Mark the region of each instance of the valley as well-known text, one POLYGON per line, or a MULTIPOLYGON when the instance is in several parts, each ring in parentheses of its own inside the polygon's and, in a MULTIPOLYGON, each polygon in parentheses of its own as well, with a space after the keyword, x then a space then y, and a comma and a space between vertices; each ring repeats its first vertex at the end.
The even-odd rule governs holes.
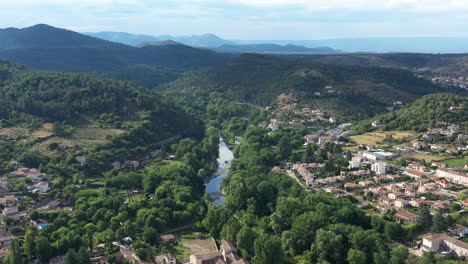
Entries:
POLYGON ((0 258, 6 263, 100 263, 167 263, 251 263, 256 264, 379 263, 463 263, 466 259, 468 217, 467 213, 468 93, 459 83, 466 70, 462 55, 418 54, 330 54, 326 55, 296 54, 229 54, 165 42, 139 48, 111 42, 44 25, 23 29, 1 30, 0 54, 0 68, 0 205, 2 210, 0 258))

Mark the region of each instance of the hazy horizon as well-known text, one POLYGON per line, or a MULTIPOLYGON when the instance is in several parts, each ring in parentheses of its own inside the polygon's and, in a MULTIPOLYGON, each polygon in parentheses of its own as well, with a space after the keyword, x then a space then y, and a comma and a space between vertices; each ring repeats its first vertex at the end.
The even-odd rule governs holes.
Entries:
POLYGON ((43 23, 80 32, 96 32, 107 31, 158 36, 159 35, 186 36, 211 33, 228 40, 315 40, 348 38, 413 37, 468 37, 468 2, 457 0, 444 1, 440 0, 417 1, 413 0, 393 0, 389 1, 377 0, 318 0, 313 2, 304 0, 230 0, 222 2, 211 0, 171 0, 157 3, 147 0, 71 0, 67 1, 51 0, 38 1, 28 0, 4 1, 0 4, 1 28, 12 27, 22 28, 36 24, 43 23))

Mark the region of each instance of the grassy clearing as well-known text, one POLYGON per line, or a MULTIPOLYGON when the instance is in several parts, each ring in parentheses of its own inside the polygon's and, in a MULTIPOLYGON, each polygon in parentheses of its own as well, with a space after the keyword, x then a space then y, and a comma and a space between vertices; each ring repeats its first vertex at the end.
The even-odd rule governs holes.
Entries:
POLYGON ((426 162, 439 161, 446 159, 446 156, 436 155, 427 154, 421 153, 417 153, 409 156, 408 157, 414 158, 420 160, 425 160, 426 162))
POLYGON ((415 136, 417 134, 416 132, 406 131, 383 131, 379 132, 374 132, 366 133, 361 135, 351 136, 351 139, 357 143, 355 144, 376 145, 377 145, 377 142, 381 142, 389 135, 390 135, 395 139, 402 139, 415 136))
POLYGON ((348 151, 348 150, 353 153, 355 153, 359 151, 359 148, 355 147, 343 147, 343 150, 348 151))
POLYGON ((53 135, 53 129, 54 125, 51 123, 44 123, 40 128, 36 130, 31 133, 31 136, 37 138, 44 138, 49 137, 53 135))
POLYGON ((89 127, 85 127, 83 128, 79 128, 72 134, 72 138, 82 139, 99 140, 106 140, 108 136, 117 136, 125 132, 125 130, 108 128, 99 128, 89 127))
POLYGON ((179 252, 181 258, 186 258, 190 256, 191 254, 195 254, 211 252, 216 251, 218 250, 216 245, 212 239, 211 238, 201 239, 196 239, 182 238, 179 244, 183 247, 179 252))
POLYGON ((8 128, 0 128, 0 136, 10 137, 14 138, 15 137, 22 136, 20 137, 27 136, 29 132, 30 131, 26 128, 20 127, 10 127, 8 128))
POLYGON ((65 146, 71 147, 80 146, 85 149, 89 149, 99 144, 105 143, 107 141, 103 140, 98 140, 78 139, 70 138, 68 139, 55 137, 51 137, 53 138, 48 139, 33 146, 32 149, 38 151, 42 154, 47 155, 52 155, 56 153, 55 151, 50 151, 49 149, 49 145, 54 142, 60 144, 67 145, 65 146))
POLYGON ((451 167, 460 168, 464 168, 464 166, 468 164, 468 157, 464 157, 464 158, 455 159, 445 160, 442 162, 444 163, 448 166, 451 167))

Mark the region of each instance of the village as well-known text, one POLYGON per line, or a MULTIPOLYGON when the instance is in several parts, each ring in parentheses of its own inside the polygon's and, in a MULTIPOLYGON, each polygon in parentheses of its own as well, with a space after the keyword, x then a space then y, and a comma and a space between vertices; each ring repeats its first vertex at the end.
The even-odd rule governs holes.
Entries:
POLYGON ((454 87, 464 89, 468 89, 468 79, 463 77, 453 78, 455 77, 435 77, 433 78, 432 79, 432 83, 435 84, 439 85, 443 87, 454 87))

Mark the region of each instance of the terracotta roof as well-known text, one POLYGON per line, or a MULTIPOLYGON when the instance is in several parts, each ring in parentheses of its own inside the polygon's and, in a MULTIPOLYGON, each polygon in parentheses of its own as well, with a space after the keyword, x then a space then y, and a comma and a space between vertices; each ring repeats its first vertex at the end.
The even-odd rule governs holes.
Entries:
POLYGON ((230 242, 226 240, 222 240, 221 248, 224 249, 225 252, 228 252, 237 251, 237 248, 230 242))
POLYGON ((466 243, 460 240, 458 240, 454 238, 444 234, 436 234, 436 235, 425 237, 423 238, 430 241, 434 241, 441 240, 447 241, 459 247, 466 249, 468 249, 468 243, 466 243))
POLYGON ((418 215, 407 211, 400 211, 398 212, 397 212, 394 216, 401 219, 407 220, 415 216, 419 216, 418 215))
POLYGON ((468 229, 468 228, 462 225, 456 224, 453 229, 455 230, 453 231, 462 232, 467 229, 468 229))

